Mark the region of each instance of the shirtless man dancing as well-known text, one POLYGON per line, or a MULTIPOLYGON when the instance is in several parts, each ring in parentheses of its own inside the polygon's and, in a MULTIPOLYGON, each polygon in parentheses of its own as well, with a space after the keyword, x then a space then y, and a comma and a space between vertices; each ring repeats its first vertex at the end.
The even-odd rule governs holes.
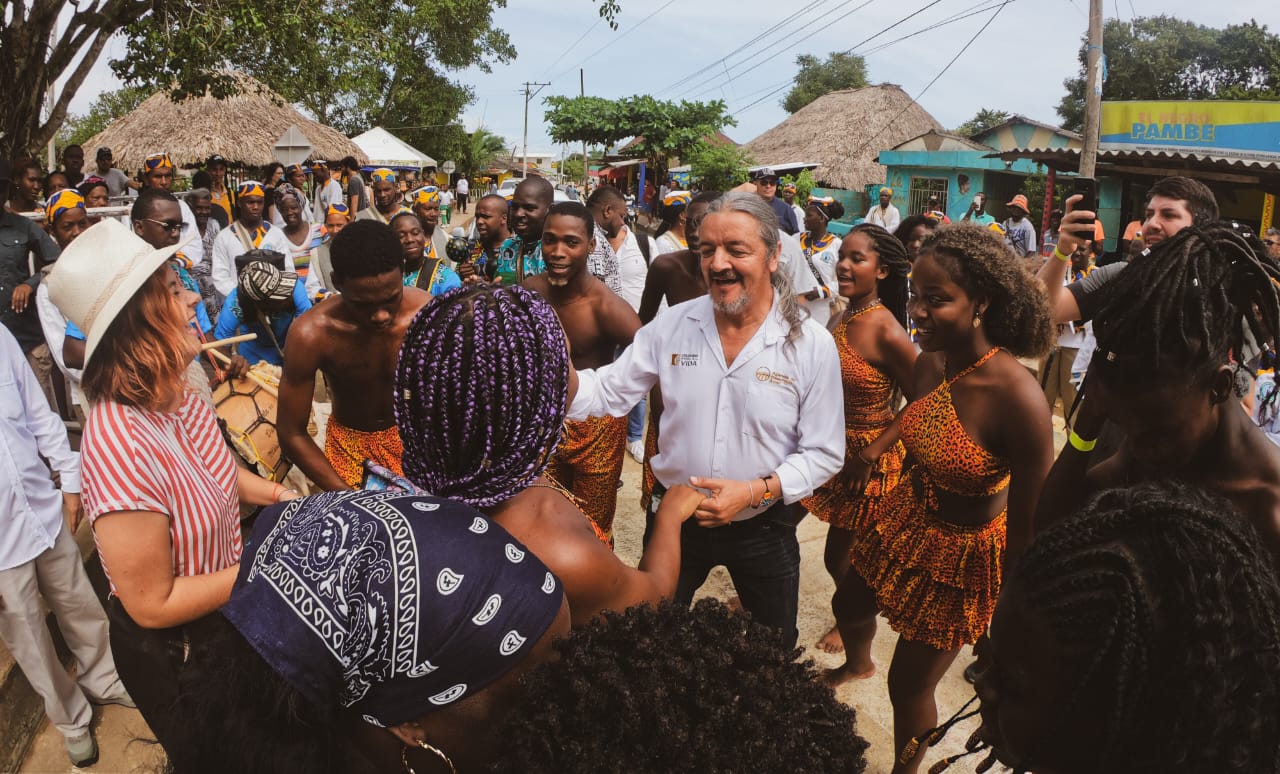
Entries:
POLYGON ((344 228, 331 242, 332 281, 339 294, 326 300, 295 321, 285 346, 283 370, 279 389, 278 428, 280 443, 287 456, 323 490, 339 490, 360 486, 365 458, 397 472, 401 470, 402 447, 393 412, 393 386, 400 345, 411 320, 433 296, 419 289, 402 285, 402 247, 391 227, 374 220, 360 220, 344 228), (307 426, 317 370, 327 377, 333 400, 333 412, 327 426, 323 453, 307 434, 307 426))
MULTIPOLYGON (((552 205, 545 220, 542 235, 542 254, 546 273, 525 278, 523 285, 548 299, 568 336, 574 369, 598 368, 612 362, 618 349, 629 345, 641 322, 629 305, 587 270, 587 259, 593 248, 594 223, 586 207, 573 201, 552 205)), ((626 444, 626 416, 618 417, 597 417, 566 423, 564 436, 548 470, 551 478, 560 482, 583 503, 583 510, 610 538, 626 444)))

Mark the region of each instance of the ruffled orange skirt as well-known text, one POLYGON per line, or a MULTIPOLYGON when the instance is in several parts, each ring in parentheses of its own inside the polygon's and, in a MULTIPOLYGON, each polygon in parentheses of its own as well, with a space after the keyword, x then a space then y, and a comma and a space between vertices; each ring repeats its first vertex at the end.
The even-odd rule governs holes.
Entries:
POLYGON ((986 630, 999 595, 1006 544, 1006 516, 1004 512, 988 523, 976 527, 951 524, 936 518, 938 507, 929 483, 917 467, 905 474, 900 484, 881 500, 866 529, 856 536, 852 550, 852 566, 875 593, 881 610, 893 629, 908 639, 925 643, 942 651, 974 643, 986 630))
POLYGON ((857 463, 857 454, 883 433, 884 427, 861 430, 846 429, 846 466, 828 482, 816 489, 813 495, 800 502, 819 519, 841 529, 859 531, 865 529, 867 520, 878 506, 882 498, 895 488, 901 475, 905 453, 903 445, 899 442, 877 460, 866 488, 860 493, 851 491, 852 484, 844 473, 857 463))

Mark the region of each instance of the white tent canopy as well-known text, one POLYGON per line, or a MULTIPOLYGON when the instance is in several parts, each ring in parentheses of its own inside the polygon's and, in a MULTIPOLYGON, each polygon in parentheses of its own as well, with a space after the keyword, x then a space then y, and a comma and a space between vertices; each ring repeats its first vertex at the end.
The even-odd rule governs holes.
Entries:
POLYGON ((405 142, 381 127, 376 127, 351 139, 368 156, 370 165, 385 167, 409 167, 416 168, 437 166, 436 160, 405 142))

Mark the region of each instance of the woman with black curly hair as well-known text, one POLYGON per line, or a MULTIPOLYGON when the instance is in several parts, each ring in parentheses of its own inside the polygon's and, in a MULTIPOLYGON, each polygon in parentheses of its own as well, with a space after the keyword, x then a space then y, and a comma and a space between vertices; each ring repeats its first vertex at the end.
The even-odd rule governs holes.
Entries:
POLYGON ((623 772, 630 774, 700 774, 704 772, 836 772, 858 774, 865 770, 866 741, 856 734, 854 709, 839 702, 819 680, 811 661, 796 662, 796 650, 783 647, 781 634, 712 599, 702 599, 691 609, 674 603, 634 607, 624 613, 608 613, 557 644, 560 657, 537 668, 525 681, 525 690, 497 737, 504 744, 491 771, 560 774, 623 772))
POLYGON ((979 735, 1014 770, 1068 774, 1201 774, 1209 772, 1275 772, 1280 770, 1280 592, 1272 560, 1253 529, 1229 503, 1207 493, 1174 482, 1105 491, 1073 517, 1040 533, 1009 576, 991 625, 990 664, 977 681, 983 723, 979 735))
POLYGON ((871 467, 901 439, 914 464, 869 518, 852 547, 853 572, 846 574, 832 602, 848 656, 846 664, 828 675, 832 684, 869 676, 876 670, 869 654, 879 612, 900 635, 890 669, 889 692, 894 709, 895 773, 917 771, 926 745, 920 736, 938 722, 934 688, 963 645, 975 643, 985 631, 998 596, 1007 554, 1013 558, 1030 542, 1033 512, 1053 456, 1051 421, 1037 381, 1015 356, 1034 357, 1048 349, 1052 332, 1044 294, 997 234, 976 226, 956 225, 941 228, 927 239, 915 261, 912 275, 913 297, 908 307, 923 352, 916 362, 911 389, 918 397, 902 411, 888 429, 862 451, 861 460, 871 467))
POLYGON ((1094 491, 1141 481, 1173 478, 1209 488, 1226 497, 1251 520, 1275 555, 1280 559, 1280 451, 1242 409, 1235 388, 1237 374, 1246 370, 1251 352, 1275 350, 1280 327, 1280 269, 1266 258, 1261 242, 1227 222, 1186 228, 1139 255, 1101 291, 1107 294, 1094 322, 1097 346, 1083 390, 1084 395, 1071 435, 1048 480, 1036 519, 1041 528, 1068 514, 1094 491), (1127 436, 1115 455, 1084 473, 1104 418, 1115 422, 1127 436))

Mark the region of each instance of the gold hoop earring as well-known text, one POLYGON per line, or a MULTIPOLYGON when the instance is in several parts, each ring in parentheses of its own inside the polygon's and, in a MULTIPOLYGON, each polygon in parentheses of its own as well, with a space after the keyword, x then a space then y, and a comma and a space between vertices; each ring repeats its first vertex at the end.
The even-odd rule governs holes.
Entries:
MULTIPOLYGON (((449 769, 450 774, 456 774, 456 768, 448 756, 440 749, 423 740, 418 740, 417 745, 439 757, 449 769)), ((408 746, 403 746, 401 752, 402 765, 407 774, 416 774, 415 770, 411 767, 407 759, 407 754, 408 746)))

